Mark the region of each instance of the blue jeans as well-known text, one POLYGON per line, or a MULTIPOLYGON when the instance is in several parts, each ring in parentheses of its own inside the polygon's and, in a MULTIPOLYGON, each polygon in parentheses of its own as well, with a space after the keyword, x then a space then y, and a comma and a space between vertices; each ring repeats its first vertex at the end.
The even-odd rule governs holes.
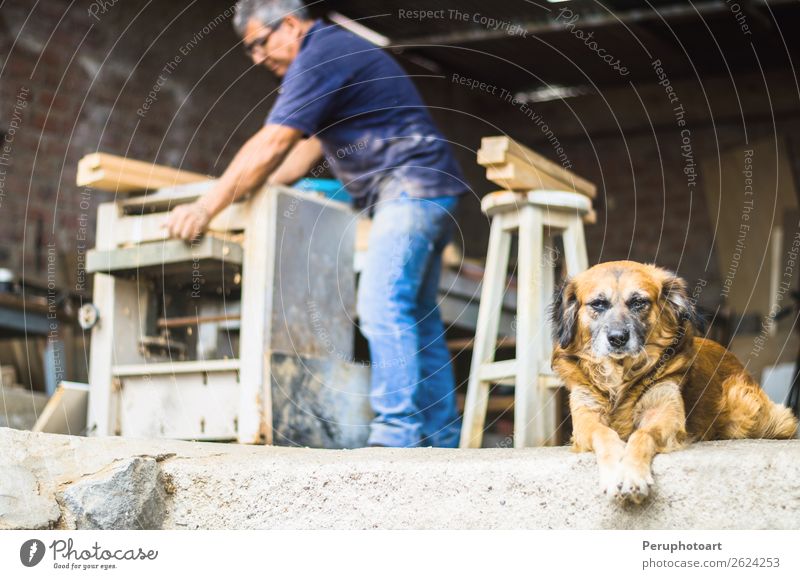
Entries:
POLYGON ((362 331, 369 343, 371 359, 371 382, 370 401, 376 415, 371 425, 368 444, 396 447, 430 446, 458 447, 460 421, 456 407, 455 386, 443 325, 437 303, 437 294, 441 271, 441 256, 454 231, 455 222, 454 213, 459 197, 417 198, 403 196, 379 202, 376 207, 369 239, 369 247, 359 284, 357 306, 362 331))

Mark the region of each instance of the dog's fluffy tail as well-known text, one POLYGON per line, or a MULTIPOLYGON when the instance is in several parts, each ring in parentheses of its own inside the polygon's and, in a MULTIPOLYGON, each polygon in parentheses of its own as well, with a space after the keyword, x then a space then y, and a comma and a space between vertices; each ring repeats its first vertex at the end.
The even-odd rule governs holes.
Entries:
POLYGON ((724 406, 728 416, 726 438, 754 438, 787 439, 793 438, 798 428, 798 421, 789 408, 771 401, 767 395, 749 375, 745 374, 737 376, 732 376, 725 382, 730 381, 725 387, 724 406))

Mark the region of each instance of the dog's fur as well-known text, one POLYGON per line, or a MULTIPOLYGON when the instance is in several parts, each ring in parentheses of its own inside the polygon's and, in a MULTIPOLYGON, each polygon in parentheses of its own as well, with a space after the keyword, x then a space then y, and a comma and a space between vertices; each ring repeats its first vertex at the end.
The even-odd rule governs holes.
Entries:
POLYGON ((797 428, 797 421, 789 409, 772 402, 735 357, 719 344, 700 337, 702 324, 684 281, 665 269, 629 261, 599 264, 565 282, 556 294, 550 313, 555 343, 551 366, 569 387, 574 450, 596 452, 604 492, 617 499, 639 503, 646 498, 653 481, 650 462, 656 453, 676 450, 693 441, 748 438, 792 438, 797 428))

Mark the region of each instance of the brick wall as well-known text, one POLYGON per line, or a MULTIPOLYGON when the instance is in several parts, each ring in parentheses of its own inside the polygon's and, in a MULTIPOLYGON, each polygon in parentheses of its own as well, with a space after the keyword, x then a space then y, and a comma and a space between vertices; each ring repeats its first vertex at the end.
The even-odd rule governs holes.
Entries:
POLYGON ((99 150, 212 174, 219 174, 243 140, 258 128, 268 110, 270 91, 276 86, 265 71, 251 69, 232 29, 230 3, 202 0, 193 3, 109 1, 41 2, 14 0, 4 3, 0 17, 0 54, 4 55, 0 80, 0 130, 7 132, 5 155, 0 161, 2 196, 0 200, 0 265, 39 279, 46 268, 45 246, 55 242, 63 265, 58 280, 68 284, 83 220, 88 218, 88 248, 93 246, 94 217, 98 203, 108 200, 113 194, 93 191, 84 205, 74 179, 78 160, 85 154, 99 150))
MULTIPOLYGON (((92 246, 96 206, 111 194, 91 191, 87 207, 74 183, 77 162, 85 153, 100 150, 218 175, 240 144, 257 129, 269 108, 274 83, 266 71, 250 69, 230 25, 229 3, 208 0, 186 3, 130 1, 40 1, 11 0, 0 11, 0 129, 15 133, 0 153, 0 265, 34 277, 44 275, 47 243, 55 243, 63 258, 64 282, 68 284, 82 226, 89 232, 86 247, 92 246)), ((678 128, 662 88, 653 83, 604 90, 602 94, 532 105, 559 137, 576 172, 598 184, 598 224, 588 229, 590 262, 623 258, 652 261, 678 270, 691 281, 701 278, 717 284, 719 275, 700 174, 697 188, 687 188, 678 128)), ((447 81, 446 72, 438 74, 405 63, 416 82, 464 168, 473 190, 461 214, 462 237, 467 256, 484 257, 489 225, 479 209, 480 196, 498 187, 482 179, 483 169, 475 165, 475 154, 482 135, 507 133, 555 160, 556 156, 539 129, 514 106, 447 81)), ((738 92, 733 91, 730 80, 674 81, 692 129, 692 148, 697 159, 743 143, 740 100, 749 136, 768 134, 790 135, 797 126, 797 105, 790 92, 777 90, 792 80, 785 74, 737 78, 738 92), (772 126, 771 110, 782 120, 777 128, 772 126)))

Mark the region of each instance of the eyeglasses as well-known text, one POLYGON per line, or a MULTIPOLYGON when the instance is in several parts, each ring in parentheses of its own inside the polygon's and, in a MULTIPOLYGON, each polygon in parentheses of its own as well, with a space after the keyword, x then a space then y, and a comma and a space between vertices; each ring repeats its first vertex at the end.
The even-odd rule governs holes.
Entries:
POLYGON ((257 48, 261 49, 265 46, 269 39, 281 25, 282 21, 279 23, 266 34, 258 37, 251 41, 247 43, 243 43, 243 49, 248 56, 251 56, 256 49, 257 48))

